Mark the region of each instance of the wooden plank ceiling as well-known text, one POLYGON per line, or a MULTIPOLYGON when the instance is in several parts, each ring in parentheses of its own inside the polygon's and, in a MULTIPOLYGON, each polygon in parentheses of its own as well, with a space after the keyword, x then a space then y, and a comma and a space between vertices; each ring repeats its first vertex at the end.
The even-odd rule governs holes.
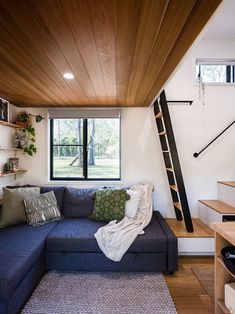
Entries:
POLYGON ((0 96, 19 106, 32 107, 75 106, 148 106, 161 89, 175 68, 222 0, 0 0, 0 96), (72 80, 67 80, 62 77, 65 72, 72 72, 76 77, 72 80))

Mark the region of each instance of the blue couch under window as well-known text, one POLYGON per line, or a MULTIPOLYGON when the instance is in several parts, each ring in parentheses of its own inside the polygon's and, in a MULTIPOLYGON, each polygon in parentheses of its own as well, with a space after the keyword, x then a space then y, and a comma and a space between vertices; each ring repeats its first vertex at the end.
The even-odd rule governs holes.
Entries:
POLYGON ((29 226, 25 224, 20 224, 0 229, 0 314, 17 314, 29 297, 33 290, 39 282, 46 270, 79 271, 165 271, 173 272, 178 269, 178 261, 177 240, 172 232, 159 212, 154 212, 152 219, 149 225, 145 230, 145 235, 139 235, 124 256, 120 262, 114 262, 105 257, 101 251, 93 235, 99 227, 105 225, 105 223, 93 221, 86 218, 91 214, 93 207, 93 202, 92 195, 95 189, 82 189, 59 187, 42 187, 41 194, 53 189, 60 207, 65 218, 59 222, 49 223, 42 226, 36 227, 29 226))

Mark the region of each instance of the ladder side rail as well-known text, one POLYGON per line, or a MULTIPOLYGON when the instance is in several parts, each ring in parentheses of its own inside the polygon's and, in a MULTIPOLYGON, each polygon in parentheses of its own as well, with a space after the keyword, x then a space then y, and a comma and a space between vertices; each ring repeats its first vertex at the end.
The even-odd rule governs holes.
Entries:
POLYGON ((188 232, 193 232, 193 227, 192 220, 191 216, 187 199, 186 192, 183 179, 176 145, 172 126, 169 112, 166 98, 164 90, 160 96, 160 104, 161 110, 163 114, 163 119, 167 134, 168 143, 172 161, 175 173, 176 182, 178 187, 178 191, 181 203, 186 228, 188 232))

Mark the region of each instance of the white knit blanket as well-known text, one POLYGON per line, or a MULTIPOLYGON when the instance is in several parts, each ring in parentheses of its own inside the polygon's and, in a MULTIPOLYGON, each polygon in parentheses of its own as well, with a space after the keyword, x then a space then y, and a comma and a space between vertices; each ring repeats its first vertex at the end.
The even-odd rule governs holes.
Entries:
POLYGON ((138 210, 136 216, 132 219, 125 216, 124 219, 117 223, 116 220, 110 222, 105 226, 98 229, 94 235, 100 248, 105 255, 105 256, 114 261, 120 261, 125 253, 139 234, 143 234, 144 233, 143 229, 148 225, 151 219, 153 210, 152 205, 152 196, 153 186, 149 184, 138 184, 131 187, 131 190, 141 192, 141 199, 138 210))

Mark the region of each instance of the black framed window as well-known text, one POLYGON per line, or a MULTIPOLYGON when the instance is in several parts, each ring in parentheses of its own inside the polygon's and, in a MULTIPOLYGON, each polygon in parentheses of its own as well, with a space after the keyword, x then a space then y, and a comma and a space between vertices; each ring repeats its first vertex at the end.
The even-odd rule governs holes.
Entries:
POLYGON ((93 118, 89 119, 67 118, 55 118, 50 120, 50 180, 120 180, 120 118, 93 118))
POLYGON ((204 83, 235 83, 235 60, 217 59, 200 59, 196 60, 196 78, 200 78, 204 83))

